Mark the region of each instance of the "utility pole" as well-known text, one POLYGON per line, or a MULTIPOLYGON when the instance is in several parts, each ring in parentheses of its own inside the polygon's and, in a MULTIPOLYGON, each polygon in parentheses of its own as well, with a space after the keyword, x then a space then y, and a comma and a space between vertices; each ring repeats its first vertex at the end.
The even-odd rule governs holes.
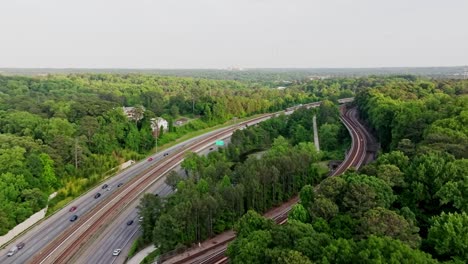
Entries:
POLYGON ((155 137, 156 145, 156 154, 158 151, 158 145, 157 141, 159 136, 159 129, 161 128, 157 128, 156 139, 155 137))
POLYGON ((75 169, 79 168, 78 167, 78 139, 76 136, 75 141, 75 169))

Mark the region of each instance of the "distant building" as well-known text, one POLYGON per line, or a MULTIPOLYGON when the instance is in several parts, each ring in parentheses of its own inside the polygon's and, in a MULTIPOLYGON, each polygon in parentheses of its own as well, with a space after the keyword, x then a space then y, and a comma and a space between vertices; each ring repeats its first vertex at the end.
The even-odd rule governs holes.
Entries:
POLYGON ((158 135, 159 135, 159 131, 161 127, 163 127, 163 131, 167 131, 169 127, 168 126, 168 121, 161 117, 156 117, 158 118, 152 118, 150 119, 151 123, 151 127, 153 131, 153 134, 158 135))
POLYGON ((142 106, 140 107, 123 107, 123 111, 124 113, 127 117, 128 118, 135 121, 139 121, 139 120, 143 119, 144 115, 145 108, 142 106))

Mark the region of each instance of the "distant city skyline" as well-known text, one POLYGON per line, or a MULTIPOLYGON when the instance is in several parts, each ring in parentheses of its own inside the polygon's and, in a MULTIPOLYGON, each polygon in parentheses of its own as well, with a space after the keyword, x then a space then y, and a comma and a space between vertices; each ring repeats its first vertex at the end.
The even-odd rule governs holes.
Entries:
POLYGON ((0 2, 0 23, 2 30, 0 45, 0 68, 116 68, 139 69, 198 69, 259 68, 354 68, 463 66, 468 64, 468 1, 462 0, 439 1, 435 0, 392 1, 358 0, 354 1, 338 0, 177 0, 88 0, 74 1, 52 0, 18 0, 0 2))

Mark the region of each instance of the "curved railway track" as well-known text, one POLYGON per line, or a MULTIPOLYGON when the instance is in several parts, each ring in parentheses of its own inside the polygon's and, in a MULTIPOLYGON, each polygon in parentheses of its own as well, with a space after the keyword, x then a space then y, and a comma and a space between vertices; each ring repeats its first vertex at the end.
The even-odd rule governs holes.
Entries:
MULTIPOLYGON (((27 263, 37 264, 48 263, 66 263, 70 261, 73 256, 92 241, 94 237, 99 235, 106 226, 129 204, 136 199, 152 184, 160 179, 167 172, 179 164, 182 160, 186 151, 195 151, 209 144, 212 144, 214 140, 227 137, 240 126, 259 122, 278 115, 283 111, 269 114, 265 114, 253 119, 232 126, 189 145, 186 148, 163 160, 157 165, 145 171, 139 176, 135 177, 110 196, 105 199, 89 211, 81 216, 75 223, 66 229, 58 236, 33 256, 27 263)), ((306 104, 299 107, 317 107, 321 102, 306 104)))
MULTIPOLYGON (((367 137, 368 133, 358 121, 356 117, 357 111, 355 108, 349 109, 349 110, 343 107, 341 110, 341 120, 346 127, 352 139, 352 144, 344 160, 329 176, 336 176, 341 174, 351 167, 360 168, 365 160, 366 154, 367 137)), ((211 248, 208 248, 184 259, 179 260, 175 262, 169 262, 176 264, 188 263, 197 264, 215 264, 228 263, 228 259, 225 255, 227 248, 227 243, 231 241, 235 238, 235 234, 233 236, 211 248), (200 257, 205 255, 202 260, 200 257)), ((278 224, 282 224, 286 223, 288 214, 292 207, 292 205, 290 205, 285 208, 271 215, 264 215, 272 219, 278 224)), ((293 200, 293 204, 297 203, 298 199, 296 196, 289 203, 293 200)))
POLYGON ((357 112, 355 108, 353 108, 343 113, 344 109, 340 110, 342 111, 341 119, 343 123, 349 132, 351 136, 352 140, 352 144, 350 149, 347 154, 345 160, 339 165, 337 169, 332 172, 331 176, 335 176, 344 173, 347 169, 351 167, 360 168, 366 156, 366 147, 367 141, 365 133, 357 120, 355 116, 357 112))

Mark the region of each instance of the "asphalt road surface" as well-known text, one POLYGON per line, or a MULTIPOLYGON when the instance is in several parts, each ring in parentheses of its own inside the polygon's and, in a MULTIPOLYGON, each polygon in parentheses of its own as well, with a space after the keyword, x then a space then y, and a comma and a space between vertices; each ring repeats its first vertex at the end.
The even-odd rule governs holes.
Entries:
MULTIPOLYGON (((94 263, 124 263, 127 255, 134 240, 140 235, 139 224, 138 220, 139 218, 137 207, 139 203, 139 199, 128 206, 128 208, 122 212, 118 218, 105 229, 102 235, 101 235, 87 247, 85 251, 80 253, 78 258, 74 260, 74 262, 83 264, 94 263), (122 249, 121 253, 117 256, 113 256, 112 252, 118 248, 122 249), (127 226, 126 224, 128 220, 134 220, 134 224, 127 226)), ((151 187, 147 192, 157 194, 162 197, 166 196, 172 193, 172 189, 164 183, 164 180, 160 180, 151 187)), ((212 145, 205 148, 198 153, 201 155, 206 155, 213 151, 217 150, 216 146, 212 145)), ((179 166, 175 169, 179 174, 183 175, 184 171, 179 166)), ((224 138, 225 144, 229 144, 231 138, 224 138)))
MULTIPOLYGON (((45 247, 65 230, 72 226, 74 222, 69 221, 70 217, 75 214, 79 217, 99 205, 100 201, 109 196, 116 190, 119 183, 125 183, 136 176, 141 175, 159 161, 165 158, 164 154, 176 152, 184 148, 185 146, 216 133, 225 128, 222 128, 183 142, 159 153, 153 155, 151 161, 143 160, 135 164, 111 178, 103 182, 88 192, 79 197, 67 206, 41 222, 5 246, 0 251, 0 263, 4 264, 16 263, 20 264, 25 263, 35 255, 40 255, 45 247), (24 248, 11 257, 6 256, 8 249, 20 242, 25 242, 24 248), (100 188, 104 184, 109 184, 110 190, 100 188), (73 212, 69 212, 70 207, 77 206, 77 210, 73 212), (102 196, 96 199, 94 196, 98 191, 102 196)), ((125 256, 130 244, 130 239, 135 236, 137 227, 137 220, 133 227, 127 228, 115 227, 107 232, 103 232, 103 235, 115 234, 114 238, 108 237, 103 243, 109 245, 98 253, 94 250, 97 259, 100 254, 107 256, 100 259, 106 263, 108 254, 112 255, 112 249, 109 254, 109 249, 117 247, 123 243, 127 245, 125 250, 120 253, 120 257, 125 256), (115 243, 108 241, 116 241, 115 243)), ((108 226, 119 226, 119 219, 136 217, 136 211, 131 211, 121 215, 108 226)), ((262 119, 248 124, 249 126, 270 118, 266 117, 262 119)), ((101 248, 103 244, 97 245, 91 244, 96 248, 101 248)), ((79 260, 88 258, 85 253, 82 258, 78 257, 79 260)), ((118 258, 111 258, 110 263, 115 260, 117 263, 118 258)), ((91 253, 87 256, 94 258, 91 253)))
POLYGON ((0 263, 5 264, 22 264, 31 259, 33 255, 40 254, 42 249, 57 236, 63 232, 67 228, 75 223, 69 221, 70 217, 76 214, 78 217, 98 205, 101 200, 108 196, 118 188, 117 186, 120 182, 124 184, 134 177, 139 175, 165 157, 165 153, 170 154, 183 148, 187 145, 197 141, 216 132, 216 130, 181 143, 151 156, 154 160, 150 161, 146 159, 132 165, 115 176, 107 180, 76 199, 68 205, 51 216, 47 218, 11 242, 2 249, 0 249, 0 263), (24 242, 26 246, 11 257, 7 257, 8 250, 14 245, 20 242, 24 242), (74 212, 68 212, 72 206, 78 206, 74 212), (107 184, 111 190, 102 189, 103 184, 107 184), (95 200, 94 195, 99 192, 101 196, 95 200))

